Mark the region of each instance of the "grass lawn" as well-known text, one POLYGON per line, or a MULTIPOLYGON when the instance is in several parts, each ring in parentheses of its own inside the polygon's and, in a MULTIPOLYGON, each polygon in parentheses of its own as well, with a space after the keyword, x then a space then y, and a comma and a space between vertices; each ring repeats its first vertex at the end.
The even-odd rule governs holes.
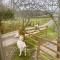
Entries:
POLYGON ((33 60, 32 54, 33 52, 33 50, 29 50, 27 51, 27 55, 25 57, 24 53, 24 51, 20 57, 19 54, 19 50, 15 51, 15 52, 11 60, 28 60, 32 59, 33 60))
POLYGON ((40 31, 40 32, 35 35, 42 38, 48 38, 46 39, 53 41, 51 40, 56 40, 57 36, 57 32, 53 30, 55 29, 52 28, 48 28, 48 29, 40 31))
MULTIPOLYGON (((12 31, 17 30, 21 25, 22 24, 22 20, 20 19, 16 20, 12 20, 2 21, 2 27, 5 27, 3 29, 3 33, 11 32, 12 31)), ((52 19, 50 18, 31 18, 29 24, 28 22, 28 26, 33 26, 37 24, 41 25, 46 23, 50 20, 52 19)), ((24 25, 26 22, 25 20, 24 25)))
MULTIPOLYGON (((41 41, 37 38, 35 37, 32 36, 34 35, 28 37, 25 39, 25 43, 26 42, 28 48, 27 49, 27 56, 24 56, 24 52, 19 58, 19 50, 15 51, 14 55, 13 56, 12 60, 33 60, 32 55, 34 54, 31 54, 35 51, 31 48, 34 48, 36 46, 37 42, 37 41, 41 41), (31 50, 28 50, 29 49, 31 50)), ((47 33, 48 31, 47 36, 48 34, 47 38, 45 34, 43 33, 47 32, 45 30, 39 33, 35 34, 37 36, 39 36, 43 38, 45 37, 52 41, 53 40, 55 39, 57 35, 56 32, 55 32, 50 28, 48 28, 47 33), (41 36, 41 34, 42 34, 42 35, 41 36)), ((57 60, 56 57, 53 57, 48 54, 44 52, 41 53, 41 58, 44 60, 57 60)))
POLYGON ((23 53, 20 57, 19 55, 19 51, 17 50, 14 54, 14 55, 12 59, 13 60, 28 60, 29 58, 28 54, 27 57, 26 55, 25 57, 23 53))
MULTIPOLYGON (((21 56, 19 56, 19 50, 18 49, 14 53, 12 57, 11 60, 33 60, 34 58, 32 57, 35 50, 34 48, 34 46, 33 46, 34 44, 32 40, 30 41, 30 39, 29 38, 26 38, 26 41, 25 41, 27 46, 27 55, 26 56, 24 55, 24 51, 21 56)), ((16 47, 16 48, 18 48, 16 47)), ((16 46, 16 45, 15 45, 16 46)))
MULTIPOLYGON (((27 56, 24 56, 24 53, 21 56, 19 56, 19 50, 18 49, 14 53, 11 60, 33 60, 33 57, 32 56, 34 52, 34 49, 36 47, 37 41, 40 41, 40 39, 37 38, 32 35, 32 36, 30 36, 25 39, 25 42, 26 42, 28 48, 27 48, 27 56)), ((2 21, 3 25, 4 28, 3 28, 3 31, 4 33, 10 32, 11 31, 17 30, 20 26, 21 25, 21 21, 17 20, 14 21, 14 20, 11 21, 10 19, 9 21, 2 21)), ((36 36, 42 37, 42 38, 46 38, 50 40, 53 40, 56 39, 57 36, 57 33, 55 31, 53 31, 53 29, 49 28, 47 30, 40 31, 39 33, 35 34, 36 36), (46 35, 46 34, 48 34, 46 35), (47 33, 46 33, 47 32, 47 33)), ((37 24, 41 25, 47 23, 50 20, 50 18, 32 18, 30 21, 31 21, 31 25, 28 25, 28 26, 33 26, 37 24)), ((47 58, 49 58, 49 56, 46 53, 44 54, 47 58)), ((47 60, 46 58, 45 60, 47 60)), ((51 57, 50 57, 51 58, 51 57)))
POLYGON ((50 20, 52 19, 50 18, 32 18, 31 21, 32 26, 37 25, 36 24, 42 25, 46 23, 50 20), (34 25, 33 25, 33 24, 34 24, 34 25))

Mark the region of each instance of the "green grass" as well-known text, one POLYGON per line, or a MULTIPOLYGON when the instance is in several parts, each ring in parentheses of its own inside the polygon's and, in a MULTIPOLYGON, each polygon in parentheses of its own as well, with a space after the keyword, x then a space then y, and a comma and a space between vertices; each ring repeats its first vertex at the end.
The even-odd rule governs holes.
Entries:
MULTIPOLYGON (((24 56, 24 52, 20 58, 19 55, 19 50, 16 50, 13 56, 12 60, 32 60, 33 58, 32 57, 32 53, 34 53, 34 51, 33 47, 34 49, 37 43, 36 41, 40 41, 41 40, 35 37, 34 38, 32 34, 31 36, 27 37, 26 37, 25 41, 27 45, 27 56, 24 56), (28 49, 29 49, 29 50, 28 51, 28 49)), ((56 36, 56 32, 55 32, 50 28, 48 28, 47 33, 48 31, 48 36, 46 36, 53 40, 53 38, 57 37, 56 36)), ((42 56, 43 60, 54 60, 54 58, 53 58, 46 53, 43 52, 42 56), (44 56, 43 57, 43 55, 44 55, 44 56)), ((41 34, 42 33, 44 35, 43 33, 46 31, 43 31, 34 35, 39 36, 41 37, 40 33, 41 34)), ((42 36, 42 38, 43 37, 45 36, 42 36)))
POLYGON ((48 39, 52 39, 53 40, 57 38, 57 32, 53 31, 53 29, 49 28, 48 27, 47 34, 48 39))
MULTIPOLYGON (((28 37, 26 37, 25 41, 27 45, 27 56, 24 56, 24 53, 19 57, 19 50, 16 50, 15 53, 13 54, 12 60, 30 60, 30 59, 33 60, 32 56, 33 54, 32 54, 34 52, 34 49, 33 48, 35 48, 36 45, 37 43, 37 41, 40 41, 40 39, 38 39, 39 38, 33 37, 33 35, 30 36, 28 37)), ((50 40, 52 40, 56 38, 56 32, 55 31, 53 31, 53 29, 50 28, 48 28, 47 32, 48 32, 48 36, 46 38, 49 38, 50 40)), ((50 56, 48 54, 43 52, 43 54, 40 54, 42 59, 43 58, 43 60, 53 60, 54 59, 54 60, 57 60, 54 58, 50 56), (43 55, 45 55, 43 56, 43 55), (45 57, 44 56, 45 56, 45 57)), ((36 36, 39 36, 43 38, 45 37, 45 32, 46 32, 45 30, 44 31, 42 31, 40 33, 35 34, 36 36), (41 35, 42 34, 42 36, 41 35)))
MULTIPOLYGON (((3 29, 3 33, 7 33, 18 29, 21 25, 22 24, 22 20, 20 19, 16 19, 18 20, 12 20, 2 21, 2 27, 5 27, 3 29)), ((28 26, 33 26, 37 24, 41 25, 46 23, 52 18, 31 18, 29 24, 28 22, 28 26)), ((23 23, 25 24, 27 20, 23 23)))
MULTIPOLYGON (((26 37, 25 41, 27 45, 28 49, 27 47, 27 56, 24 56, 24 51, 23 53, 19 58, 19 50, 17 49, 14 53, 11 60, 33 60, 32 56, 33 54, 31 53, 34 53, 34 49, 37 43, 36 41, 40 41, 38 38, 31 36, 27 38, 26 37)), ((8 20, 10 21, 2 21, 3 25, 4 29, 3 27, 3 32, 5 33, 16 30, 20 27, 21 23, 20 25, 21 21, 17 20, 16 21, 12 20, 14 21, 8 20)), ((46 30, 41 31, 38 33, 34 35, 44 38, 46 38, 52 40, 56 39, 57 35, 57 34, 53 29, 49 28, 46 30), (47 34, 46 36, 46 32, 47 30, 47 34)), ((29 26, 33 26, 37 24, 41 25, 46 23, 51 19, 49 18, 32 18, 31 21, 31 25, 27 25, 29 26)), ((50 57, 46 54, 44 55, 48 58, 50 57)), ((45 60, 46 60, 46 59, 45 58, 45 60)))
MULTIPOLYGON (((19 50, 15 51, 14 55, 13 55, 11 60, 30 60, 32 57, 32 53, 34 52, 33 48, 32 50, 28 50, 27 48, 27 55, 25 57, 24 53, 24 51, 20 57, 19 54, 19 50)), ((33 60, 33 59, 32 58, 32 60, 33 60)))
POLYGON ((29 59, 29 55, 25 56, 24 55, 23 53, 20 57, 19 54, 19 50, 17 50, 14 54, 13 58, 11 59, 14 60, 28 60, 29 59))
MULTIPOLYGON (((21 56, 19 56, 19 50, 18 49, 14 53, 12 57, 11 60, 33 60, 33 57, 32 56, 34 52, 35 49, 34 49, 35 46, 33 46, 34 45, 33 40, 30 41, 30 38, 26 38, 26 41, 25 41, 27 46, 27 56, 24 55, 24 51, 21 56), (32 45, 33 44, 33 45, 32 45)), ((16 48, 18 48, 16 47, 16 48)))
MULTIPOLYGON (((57 32, 55 31, 53 30, 55 29, 49 28, 45 29, 47 30, 43 30, 36 34, 35 35, 42 38, 48 38, 46 39, 53 41, 51 40, 56 40, 57 36, 57 32)), ((34 36, 34 38, 35 38, 35 37, 34 36)))
POLYGON ((31 21, 31 25, 33 26, 37 24, 42 25, 46 23, 50 20, 52 19, 50 18, 32 18, 31 21))

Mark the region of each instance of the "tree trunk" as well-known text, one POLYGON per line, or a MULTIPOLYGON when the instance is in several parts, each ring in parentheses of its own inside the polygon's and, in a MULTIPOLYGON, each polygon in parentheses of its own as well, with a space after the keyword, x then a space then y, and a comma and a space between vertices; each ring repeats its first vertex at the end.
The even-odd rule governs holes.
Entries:
POLYGON ((0 50, 1 60, 4 60, 4 55, 3 52, 4 54, 3 49, 2 40, 1 36, 2 32, 2 24, 0 19, 0 50))
MULTIPOLYGON (((57 46, 57 52, 59 52, 60 54, 60 45, 59 47, 60 41, 60 21, 58 19, 58 35, 57 46)), ((57 53, 57 57, 60 58, 60 55, 58 54, 57 53)), ((59 17, 59 19, 60 19, 60 18, 59 17)))
MULTIPOLYGON (((57 52, 59 52, 60 54, 60 46, 58 44, 60 44, 60 0, 58 0, 59 8, 58 14, 59 12, 58 19, 58 35, 57 47, 57 52)), ((57 57, 60 58, 60 55, 58 54, 57 53, 57 57)))

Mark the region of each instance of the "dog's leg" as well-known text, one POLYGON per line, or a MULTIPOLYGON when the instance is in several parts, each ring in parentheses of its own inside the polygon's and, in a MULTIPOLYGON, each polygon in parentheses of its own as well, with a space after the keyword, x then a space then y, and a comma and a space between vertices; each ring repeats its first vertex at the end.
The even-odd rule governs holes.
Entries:
POLYGON ((20 50, 20 52, 19 56, 21 56, 22 52, 21 48, 20 50))
POLYGON ((26 57, 26 48, 24 48, 24 51, 26 57))

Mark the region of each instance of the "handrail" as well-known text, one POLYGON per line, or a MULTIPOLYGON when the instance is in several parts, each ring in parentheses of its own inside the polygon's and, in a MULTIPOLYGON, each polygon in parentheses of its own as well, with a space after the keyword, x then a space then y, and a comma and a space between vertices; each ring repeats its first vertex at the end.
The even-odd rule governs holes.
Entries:
MULTIPOLYGON (((42 41, 43 44, 45 42, 43 41, 48 42, 54 45, 55 46, 60 45, 60 44, 58 44, 45 38, 39 37, 41 36, 31 35, 33 36, 40 39, 40 41, 42 41), (41 40, 41 39, 42 39, 43 40, 41 40)), ((58 52, 54 50, 51 48, 47 47, 47 45, 45 45, 41 44, 40 46, 46 47, 45 48, 50 50, 55 53, 56 53, 57 56, 57 54, 60 55, 60 52, 58 52)), ((40 48, 40 50, 41 50, 41 49, 40 48)), ((44 51, 44 50, 43 49, 43 51, 44 51)))
POLYGON ((47 54, 53 58, 57 58, 53 56, 46 52, 41 49, 39 50, 47 54))
MULTIPOLYGON (((60 47, 60 44, 59 43, 58 44, 54 42, 49 40, 49 39, 43 38, 39 36, 35 36, 34 34, 33 36, 41 39, 51 43, 55 45, 58 45, 60 47)), ((57 39, 56 40, 57 40, 57 39)), ((57 41, 56 42, 57 42, 57 41)))

